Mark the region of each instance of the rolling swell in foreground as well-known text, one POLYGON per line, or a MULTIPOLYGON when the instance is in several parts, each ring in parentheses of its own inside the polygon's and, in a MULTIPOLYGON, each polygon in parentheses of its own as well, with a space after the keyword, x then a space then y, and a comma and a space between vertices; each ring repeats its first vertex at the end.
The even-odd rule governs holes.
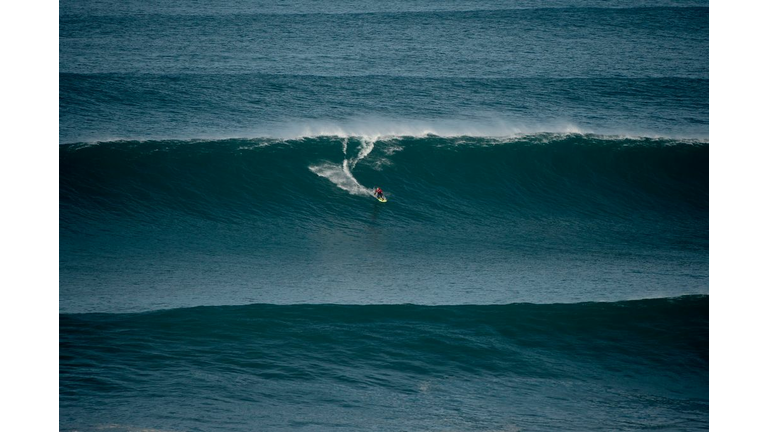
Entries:
POLYGON ((708 143, 663 139, 537 134, 515 138, 449 137, 348 138, 320 137, 289 140, 160 141, 62 145, 60 149, 61 308, 62 312, 133 311, 217 304, 273 303, 417 303, 422 304, 551 303, 662 297, 708 293, 708 143), (383 187, 390 201, 382 206, 367 194, 376 185, 383 187))
POLYGON ((475 306, 361 305, 262 305, 203 307, 132 314, 64 314, 60 316, 61 393, 62 421, 74 430, 239 430, 327 430, 485 430, 489 431, 604 430, 707 430, 708 409, 708 296, 622 302, 549 305, 518 304, 475 306))

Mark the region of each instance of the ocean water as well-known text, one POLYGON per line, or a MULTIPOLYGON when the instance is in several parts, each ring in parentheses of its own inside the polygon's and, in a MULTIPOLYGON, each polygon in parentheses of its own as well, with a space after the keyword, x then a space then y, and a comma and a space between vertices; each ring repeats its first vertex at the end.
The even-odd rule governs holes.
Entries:
POLYGON ((60 429, 137 431, 368 430, 393 431, 708 430, 708 263, 709 259, 708 4, 700 1, 394 2, 235 1, 222 4, 193 1, 126 2, 66 0, 60 3, 59 219, 60 429), (382 187, 389 201, 382 205, 370 195, 375 186, 382 187))

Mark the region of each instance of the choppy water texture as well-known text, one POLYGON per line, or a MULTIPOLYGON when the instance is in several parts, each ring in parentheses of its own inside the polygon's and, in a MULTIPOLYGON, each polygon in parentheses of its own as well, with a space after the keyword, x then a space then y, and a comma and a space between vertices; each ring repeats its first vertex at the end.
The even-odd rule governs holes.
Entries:
POLYGON ((129 3, 64 1, 60 8, 60 142, 126 139, 230 138, 332 133, 342 130, 355 134, 431 132, 482 135, 515 132, 582 132, 705 137, 708 132, 708 11, 707 2, 671 1, 615 2, 559 1, 540 7, 540 2, 332 2, 231 3, 225 6, 192 2, 129 3))
POLYGON ((521 2, 229 2, 225 5, 194 2, 64 1, 60 4, 60 429, 65 430, 416 430, 455 431, 708 429, 708 4, 696 1, 589 2, 585 1, 521 2), (385 205, 369 196, 375 185, 383 188, 389 200, 385 205))

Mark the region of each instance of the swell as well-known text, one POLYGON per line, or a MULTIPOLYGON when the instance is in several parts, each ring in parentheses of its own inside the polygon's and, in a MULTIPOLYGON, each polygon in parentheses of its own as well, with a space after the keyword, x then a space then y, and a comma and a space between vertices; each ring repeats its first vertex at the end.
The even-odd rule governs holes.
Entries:
POLYGON ((313 10, 304 3, 300 11, 276 8, 262 8, 255 10, 251 7, 242 8, 234 7, 205 9, 196 4, 187 10, 181 1, 181 7, 155 7, 143 13, 134 8, 130 10, 117 7, 106 10, 84 7, 75 8, 65 7, 61 9, 59 16, 61 20, 75 20, 84 16, 111 19, 123 18, 128 19, 144 18, 177 17, 211 18, 236 16, 242 18, 268 16, 267 17, 282 16, 298 18, 324 16, 354 16, 377 15, 400 17, 414 15, 459 15, 511 13, 542 12, 554 11, 559 12, 587 11, 600 12, 615 10, 620 11, 682 9, 708 9, 707 2, 699 0, 681 1, 665 1, 651 0, 628 5, 618 1, 613 3, 584 1, 580 3, 571 1, 551 2, 545 6, 535 2, 519 2, 515 5, 498 6, 490 2, 480 5, 476 3, 471 7, 458 6, 453 8, 442 5, 438 7, 407 7, 413 4, 398 8, 389 8, 385 5, 364 5, 360 8, 341 8, 327 7, 323 9, 313 10))
POLYGON ((152 385, 152 380, 167 371, 183 369, 246 374, 277 381, 335 381, 365 385, 398 386, 402 377, 447 377, 469 379, 476 375, 561 380, 599 379, 621 387, 639 386, 667 396, 706 398, 708 359, 708 296, 688 296, 684 297, 605 303, 535 305, 531 304, 443 306, 391 305, 348 306, 340 305, 264 305, 201 307, 132 314, 60 314, 60 364, 63 396, 75 392, 99 391, 127 380, 133 388, 152 385), (109 371, 144 370, 143 375, 110 375, 111 384, 101 381, 109 371), (103 384, 88 384, 87 377, 103 384))
POLYGON ((404 14, 332 15, 278 15, 192 16, 154 15, 116 16, 67 16, 60 20, 60 72, 178 72, 221 71, 295 73, 299 71, 324 74, 340 70, 355 70, 367 74, 384 74, 396 68, 415 74, 425 70, 443 70, 450 75, 507 76, 525 69, 529 76, 578 76, 611 70, 611 76, 665 76, 671 71, 701 78, 708 77, 707 50, 708 7, 678 8, 635 9, 545 9, 404 14), (160 50, 164 56, 146 57, 142 48, 148 46, 160 50), (576 47, 562 42, 575 37, 583 39, 576 47), (444 50, 444 56, 429 55, 437 48, 444 50), (261 56, 243 55, 257 48, 261 56), (302 60, 280 53, 292 52, 302 60), (199 42, 189 46, 190 37, 199 42), (393 52, 392 44, 402 48, 393 52))
POLYGON ((397 135, 415 135, 430 128, 435 135, 504 135, 524 133, 580 131, 607 134, 619 134, 706 137, 708 122, 708 80, 692 78, 490 78, 450 77, 451 70, 423 68, 413 72, 389 67, 384 75, 372 75, 367 70, 344 68, 304 71, 294 68, 293 74, 224 72, 219 73, 109 74, 60 74, 60 142, 101 141, 112 139, 158 139, 256 137, 294 138, 307 135, 305 129, 318 129, 316 135, 333 126, 354 135, 392 134, 397 135))

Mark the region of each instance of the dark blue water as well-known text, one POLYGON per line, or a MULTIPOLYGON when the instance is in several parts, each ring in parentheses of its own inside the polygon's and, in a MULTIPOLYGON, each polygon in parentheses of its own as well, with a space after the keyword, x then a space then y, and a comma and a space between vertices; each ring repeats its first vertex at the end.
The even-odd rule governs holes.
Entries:
POLYGON ((158 2, 66 1, 60 4, 60 122, 59 127, 60 265, 60 429, 65 430, 486 430, 699 430, 708 428, 708 230, 709 223, 708 66, 708 3, 697 1, 598 2, 594 1, 512 2, 230 2, 224 5, 192 1, 158 2), (389 201, 383 205, 369 196, 375 185, 383 188, 389 201))
POLYGON ((71 429, 164 430, 492 430, 684 430, 708 428, 708 300, 707 296, 627 302, 560 305, 446 306, 384 305, 351 306, 331 305, 255 305, 177 309, 139 314, 108 314, 62 315, 60 319, 61 343, 61 422, 71 429))

